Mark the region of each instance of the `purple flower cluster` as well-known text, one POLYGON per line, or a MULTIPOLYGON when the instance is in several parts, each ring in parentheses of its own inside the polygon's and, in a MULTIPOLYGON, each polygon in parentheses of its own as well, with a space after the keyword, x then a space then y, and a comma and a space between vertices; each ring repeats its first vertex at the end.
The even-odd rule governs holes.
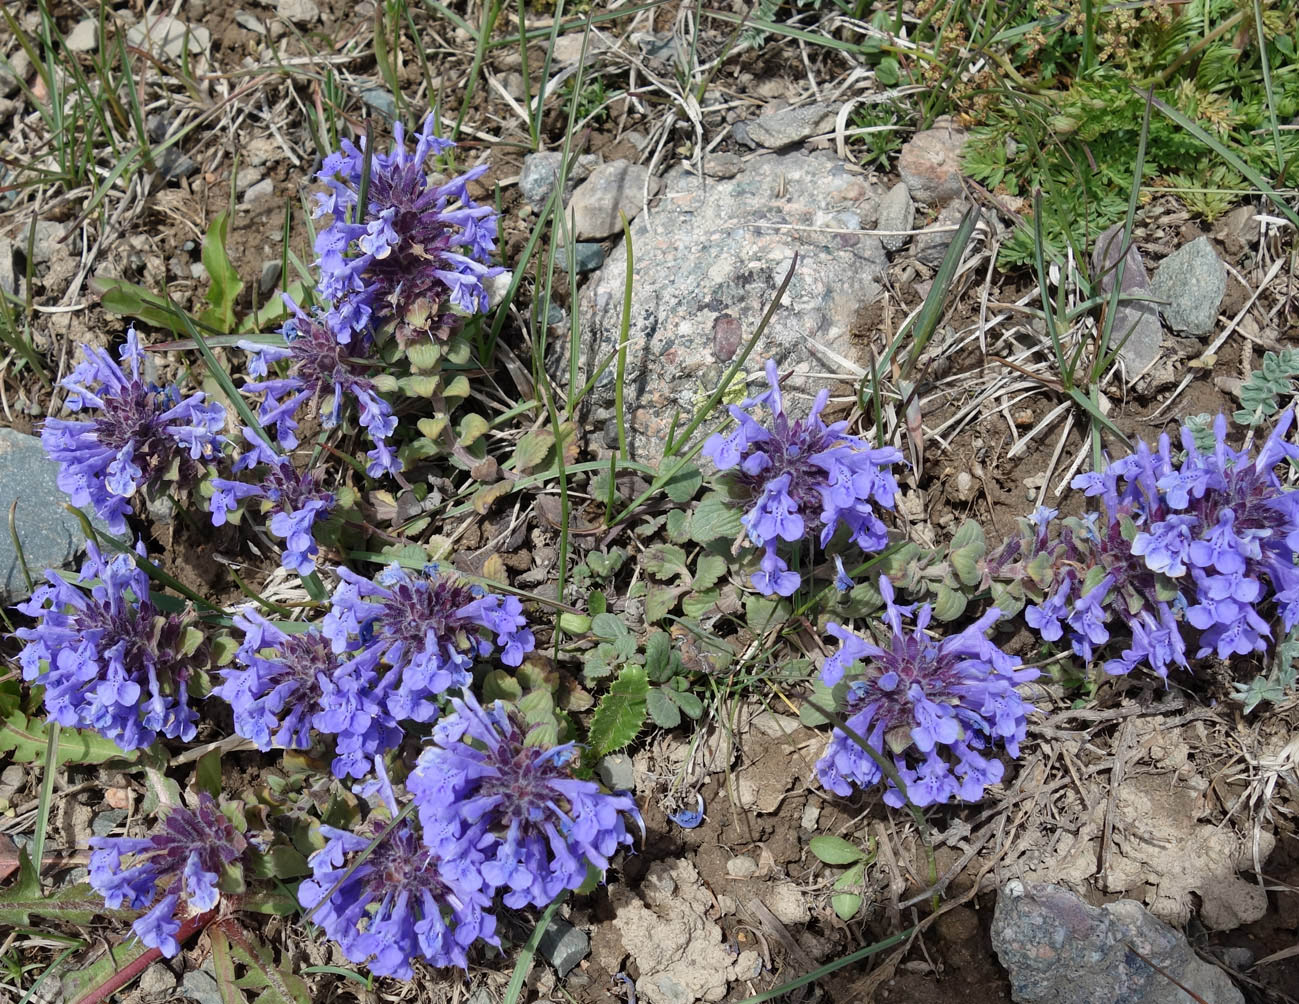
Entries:
POLYGON ((269 529, 273 535, 285 541, 285 547, 281 554, 281 566, 302 576, 310 575, 315 569, 315 559, 319 550, 313 531, 315 524, 328 518, 335 503, 335 495, 319 487, 319 476, 313 472, 297 472, 289 460, 266 447, 252 430, 245 429, 245 435, 255 448, 242 456, 236 467, 254 457, 268 468, 263 480, 257 484, 220 478, 212 478, 213 494, 209 504, 213 525, 221 527, 245 499, 258 498, 266 500, 270 516, 269 529))
MULTIPOLYGON (((770 389, 729 409, 737 425, 727 434, 715 433, 704 443, 703 452, 721 470, 734 472, 729 476, 736 490, 753 503, 742 519, 750 541, 764 549, 759 571, 752 576, 753 586, 766 595, 792 596, 802 581, 778 553, 779 542, 802 542, 809 522, 820 521, 819 545, 826 546, 841 526, 846 528, 851 540, 865 551, 878 551, 887 545, 887 531, 876 513, 876 506, 891 510, 898 487, 889 467, 903 458, 894 447, 873 448, 864 440, 846 432, 846 420, 827 426, 819 416, 828 401, 828 391, 820 391, 806 419, 791 421, 784 410, 776 364, 769 359, 765 369, 770 389), (772 415, 769 429, 760 424, 750 411, 765 403, 772 415)), ((836 580, 842 589, 846 575, 836 580)))
POLYGON ((182 399, 175 384, 160 388, 140 376, 144 352, 132 326, 118 355, 122 363, 129 364, 130 375, 104 349, 85 347, 85 358, 61 384, 70 391, 65 402, 69 411, 87 411, 86 420, 47 419, 41 430, 41 441, 48 455, 59 464, 58 484, 76 506, 91 506, 115 534, 126 533, 125 516, 134 511, 130 501, 138 491, 157 492, 168 482, 182 488, 194 484, 200 473, 200 461, 219 453, 226 412, 220 404, 204 404, 204 393, 194 393, 182 399))
POLYGON ((355 665, 380 675, 377 687, 393 720, 427 722, 438 717, 437 697, 450 689, 468 686, 474 659, 488 655, 499 645, 501 663, 517 667, 535 644, 517 597, 487 593, 439 573, 433 565, 415 575, 394 564, 372 581, 339 567, 341 582, 332 596, 331 609, 322 622, 322 632, 337 653, 346 655, 343 665, 350 671, 355 665))
POLYGON ((1287 410, 1254 458, 1226 444, 1226 420, 1220 415, 1214 424, 1214 448, 1201 452, 1189 427, 1182 430, 1182 455, 1176 456, 1166 434, 1155 449, 1140 441, 1134 454, 1111 462, 1104 471, 1077 476, 1072 485, 1100 501, 1102 509, 1080 520, 1062 520, 1058 534, 1047 532, 1056 514, 1049 510, 1039 514, 1028 556, 1045 555, 1050 577, 1039 601, 1025 609, 1026 620, 1047 642, 1067 638, 1076 655, 1091 661, 1103 648, 1126 646, 1103 664, 1107 672, 1118 676, 1144 664, 1162 678, 1175 666, 1189 669, 1187 628, 1200 633, 1196 659, 1214 653, 1220 658, 1267 651, 1274 634, 1266 616, 1274 609, 1286 633, 1299 621, 1299 571, 1294 560, 1299 544, 1299 494, 1283 487, 1274 469, 1284 460, 1299 458, 1299 447, 1284 441, 1294 415, 1287 410), (1127 627, 1116 644, 1111 632, 1115 621, 1127 627))
POLYGON ((400 124, 395 125, 392 153, 372 153, 366 207, 356 213, 368 151, 347 141, 326 159, 317 177, 329 190, 316 196, 315 215, 333 217, 316 238, 319 295, 333 304, 326 319, 341 341, 390 326, 400 344, 406 345, 425 337, 444 342, 458 327, 463 316, 488 310, 484 281, 504 270, 487 264, 497 236, 497 219, 493 207, 479 205, 468 195, 467 184, 487 171, 483 165, 448 181, 437 183, 424 171, 427 158, 443 153, 454 144, 435 135, 436 115, 428 115, 411 154, 400 124))
POLYGON ((342 338, 324 317, 306 314, 286 295, 285 300, 293 315, 282 330, 284 345, 241 342, 240 346, 251 353, 249 374, 263 379, 244 382, 242 392, 265 395, 259 407, 259 420, 274 431, 279 444, 287 451, 297 447, 298 409, 313 402, 326 429, 338 426, 346 401, 354 404, 357 424, 366 431, 372 445, 367 473, 375 477, 400 470, 401 464, 388 442, 398 422, 390 404, 379 394, 371 377, 379 365, 368 339, 342 338), (287 369, 283 377, 270 377, 270 364, 287 360, 287 369))
POLYGON ((219 883, 224 871, 237 867, 247 842, 224 815, 211 795, 200 794, 196 811, 174 806, 167 814, 158 832, 147 838, 92 837, 88 879, 110 909, 151 909, 132 924, 142 943, 169 958, 177 955, 181 949, 177 939, 182 919, 214 909, 220 900, 219 883), (130 868, 123 865, 124 856, 133 859, 130 868))
MULTIPOLYGON (((320 827, 328 843, 309 860, 314 874, 299 886, 298 896, 309 917, 339 943, 348 959, 359 964, 367 960, 373 973, 407 979, 413 977, 412 960, 421 957, 433 966, 468 968, 467 950, 477 939, 499 947, 495 917, 488 912, 492 897, 483 880, 482 855, 470 847, 458 848, 453 856, 421 840, 418 826, 408 819, 398 822, 364 861, 348 874, 356 856, 392 824, 374 818, 365 834, 356 834, 329 826, 320 827), (334 895, 327 894, 342 880, 334 895)), ((380 769, 379 787, 392 817, 399 815, 387 778, 380 769)))
POLYGON ((548 905, 560 892, 578 888, 587 879, 589 865, 603 871, 619 847, 634 843, 624 817, 641 822, 633 799, 627 794, 604 794, 596 783, 572 777, 573 742, 546 749, 526 745, 523 723, 499 701, 484 710, 467 690, 463 698, 450 700, 454 710, 435 725, 432 744, 423 753, 406 784, 417 805, 425 842, 448 860, 458 860, 462 855, 481 856, 479 868, 488 888, 504 891, 503 904, 512 909, 548 905))
POLYGON ((235 616, 234 623, 244 634, 235 656, 237 666, 221 670, 223 682, 212 692, 232 705, 236 733, 255 743, 263 752, 272 748, 309 749, 313 731, 335 737, 335 752, 331 769, 336 777, 363 777, 371 770, 376 757, 397 746, 403 734, 396 720, 389 714, 373 668, 341 656, 318 628, 312 627, 300 633, 288 634, 255 612, 249 610, 235 616))
POLYGON ((45 707, 50 717, 64 726, 93 729, 127 751, 150 746, 159 735, 188 741, 195 736, 197 715, 189 704, 188 686, 192 675, 208 663, 207 646, 191 615, 160 612, 150 597, 148 577, 127 553, 105 560, 94 543, 89 543, 79 578, 83 584, 98 580, 88 593, 47 570, 46 582, 17 608, 38 621, 34 626, 20 628, 14 633, 26 643, 18 656, 25 680, 45 687, 45 707))
MULTIPOLYGON (((1001 781, 1004 765, 986 753, 998 739, 1011 757, 1018 757, 1018 744, 1025 737, 1027 713, 1034 709, 1019 696, 1016 685, 1036 679, 1038 670, 1024 667, 984 635, 1001 615, 995 607, 961 632, 938 640, 926 634, 933 610, 927 604, 918 608, 895 604, 893 587, 883 576, 880 585, 890 637, 884 648, 833 622, 826 629, 842 642, 839 651, 825 662, 820 678, 827 687, 836 687, 859 661, 862 673, 849 677, 844 712, 847 726, 883 757, 891 758, 906 786, 906 797, 916 806, 942 804, 955 797, 965 801, 978 801, 987 786, 1001 781), (914 626, 908 633, 902 619, 914 616, 914 626)), ((854 785, 865 790, 887 779, 876 762, 850 735, 836 728, 824 757, 815 765, 822 784, 837 795, 850 795, 854 785)), ((898 808, 906 803, 903 795, 889 779, 883 801, 898 808)))

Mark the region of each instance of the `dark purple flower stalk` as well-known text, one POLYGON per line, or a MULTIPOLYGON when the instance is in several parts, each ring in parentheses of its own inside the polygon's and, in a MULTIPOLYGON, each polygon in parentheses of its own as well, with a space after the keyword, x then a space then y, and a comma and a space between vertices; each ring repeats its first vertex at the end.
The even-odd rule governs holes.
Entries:
POLYGON ((503 891, 506 907, 546 906, 563 891, 579 888, 586 879, 589 865, 603 872, 619 847, 633 844, 624 817, 641 822, 633 799, 628 794, 603 794, 596 783, 572 777, 575 744, 569 743, 547 749, 526 745, 524 725, 499 701, 484 710, 467 690, 462 699, 451 698, 453 712, 435 725, 432 745, 424 751, 406 784, 418 806, 426 844, 451 859, 469 847, 485 856, 480 869, 489 887, 503 891))
POLYGON ((479 205, 467 194, 467 184, 487 171, 485 164, 447 182, 435 183, 426 172, 425 161, 455 145, 436 136, 437 116, 430 114, 417 138, 414 154, 408 152, 401 123, 395 124, 393 152, 372 154, 367 204, 360 220, 354 218, 367 152, 344 139, 341 150, 329 155, 317 177, 329 190, 316 196, 316 217, 331 215, 332 222, 320 230, 316 242, 319 295, 333 304, 327 319, 341 341, 390 326, 402 346, 428 337, 444 342, 459 326, 463 316, 488 310, 483 281, 505 270, 487 264, 494 249, 498 222, 493 207, 479 205))
MULTIPOLYGON (((882 647, 833 622, 826 629, 842 642, 839 651, 826 661, 820 677, 826 686, 834 687, 860 662, 861 673, 849 677, 845 714, 846 723, 880 755, 891 758, 905 784, 909 801, 918 806, 941 804, 955 797, 968 802, 980 800, 986 787, 1002 780, 1004 765, 984 753, 999 739, 1009 756, 1018 757, 1018 745, 1025 735, 1027 713, 1034 709, 1019 696, 1016 685, 1036 679, 1039 670, 1026 668, 984 636, 1001 615, 995 606, 963 631, 938 640, 926 634, 933 610, 927 603, 919 608, 894 604, 894 591, 887 578, 881 577, 880 585, 890 637, 882 647), (914 615, 914 627, 908 633, 902 619, 914 615)), ((865 789, 886 781, 885 803, 899 808, 906 803, 903 796, 856 741, 836 728, 826 753, 816 766, 821 783, 836 794, 848 796, 855 786, 865 789)))
POLYGON ((88 879, 110 909, 153 907, 133 923, 133 929, 144 945, 157 949, 168 959, 180 953, 177 936, 183 919, 214 909, 220 900, 219 882, 225 870, 236 868, 247 844, 210 795, 202 793, 195 810, 173 806, 164 819, 158 832, 147 838, 92 837, 88 879), (123 858, 131 859, 131 867, 125 867, 123 858))
MULTIPOLYGON (((750 540, 765 551, 758 572, 752 576, 753 585, 766 595, 792 595, 802 580, 778 553, 779 542, 800 544, 808 534, 809 525, 820 522, 819 546, 825 547, 841 526, 847 528, 851 540, 865 552, 879 551, 887 545, 887 532, 874 507, 893 508, 897 485, 889 467, 903 458, 894 447, 873 448, 863 439, 846 433, 847 421, 826 425, 819 417, 829 399, 828 391, 820 391, 806 419, 792 421, 784 410, 776 364, 768 359, 765 370, 770 389, 729 409, 737 425, 729 434, 714 433, 706 442, 702 452, 730 477, 735 489, 753 503, 742 520, 750 540), (770 429, 759 423, 750 412, 764 403, 772 414, 770 429)), ((842 573, 835 580, 841 590, 852 586, 842 573)))
POLYGON ((399 471, 402 465, 387 441, 396 429, 397 419, 389 403, 379 394, 372 378, 377 371, 372 342, 368 339, 340 338, 325 318, 305 314, 287 295, 285 301, 293 315, 282 330, 284 345, 268 345, 244 341, 239 345, 251 353, 249 374, 266 379, 245 382, 240 390, 249 394, 265 394, 259 409, 259 420, 274 431, 279 444, 287 451, 297 447, 298 411, 307 404, 315 405, 324 428, 335 428, 342 422, 345 404, 372 443, 367 471, 372 476, 399 471), (288 364, 284 377, 270 377, 269 364, 284 361, 288 364))
MULTIPOLYGON (((435 967, 468 967, 467 949, 477 940, 499 947, 489 893, 484 887, 482 854, 472 846, 459 847, 452 857, 421 841, 418 826, 411 820, 400 821, 369 856, 347 875, 357 855, 388 827, 389 821, 375 818, 361 834, 322 825, 321 832, 328 842, 309 859, 314 874, 299 885, 298 898, 310 918, 341 946, 349 961, 367 963, 374 974, 409 979, 413 976, 412 960, 420 957, 435 967), (328 900, 325 895, 347 874, 346 880, 328 900)), ((381 769, 379 786, 391 817, 399 812, 381 769)))
POLYGON ((100 581, 87 592, 47 570, 47 583, 17 608, 38 621, 34 626, 14 632, 26 643, 19 656, 25 680, 45 687, 45 707, 50 717, 64 726, 93 729, 127 751, 151 745, 158 735, 190 741, 195 735, 197 715, 189 705, 188 688, 192 675, 208 664, 208 650, 192 614, 162 613, 150 598, 148 577, 126 553, 106 561, 93 543, 88 543, 80 582, 100 581))
POLYGON ((65 402, 68 410, 89 412, 85 420, 46 419, 41 432, 42 443, 50 457, 60 465, 58 484, 76 506, 91 506, 115 534, 126 533, 125 515, 134 512, 131 501, 137 492, 158 493, 169 483, 181 489, 194 485, 202 470, 201 462, 219 453, 226 412, 220 404, 205 404, 201 391, 182 399, 175 384, 162 388, 146 382, 140 374, 144 353, 132 326, 119 353, 120 362, 129 364, 130 375, 103 349, 84 347, 85 359, 61 384, 70 391, 65 402))
POLYGON ((234 625, 244 633, 235 657, 237 666, 221 670, 223 681, 212 693, 233 706, 235 732, 255 743, 260 750, 310 748, 313 731, 336 739, 332 771, 336 777, 364 777, 373 767, 375 759, 398 745, 404 733, 388 713, 373 670, 335 653, 329 640, 315 626, 296 634, 286 633, 256 612, 249 610, 235 616, 234 625))
POLYGON ((1208 453, 1199 451, 1189 427, 1182 430, 1183 455, 1175 458, 1168 435, 1161 436, 1156 450, 1139 441, 1135 454, 1114 461, 1103 471, 1078 476, 1072 484, 1101 503, 1101 512, 1057 523, 1058 533, 1047 533, 1056 514, 1048 509, 1040 517, 1024 556, 1046 568, 1041 600, 1026 608, 1026 620, 1047 642, 1067 637, 1075 653, 1088 660, 1119 644, 1127 645, 1103 664, 1109 674, 1125 674, 1143 663, 1162 678, 1175 666, 1189 669, 1187 630, 1199 631, 1198 659, 1214 652, 1220 659, 1269 650, 1273 636, 1268 611, 1276 610, 1286 633, 1299 623, 1299 572, 1293 557, 1299 542, 1299 494, 1283 487, 1274 470, 1281 461, 1299 458, 1299 448, 1283 440, 1294 414, 1286 411, 1254 459, 1226 445, 1226 420, 1220 415, 1214 425, 1215 447, 1208 453), (1125 641, 1112 639, 1115 629, 1125 641))
POLYGON ((322 631, 339 654, 347 653, 347 665, 354 663, 380 674, 378 689, 384 695, 388 713, 397 721, 429 722, 438 716, 437 698, 449 689, 467 687, 475 658, 488 656, 499 645, 501 662, 509 666, 521 665, 524 655, 533 649, 534 641, 516 597, 488 593, 438 573, 437 566, 428 566, 423 574, 413 574, 394 564, 372 581, 341 567, 337 571, 342 581, 333 594, 331 609, 322 622, 322 631))

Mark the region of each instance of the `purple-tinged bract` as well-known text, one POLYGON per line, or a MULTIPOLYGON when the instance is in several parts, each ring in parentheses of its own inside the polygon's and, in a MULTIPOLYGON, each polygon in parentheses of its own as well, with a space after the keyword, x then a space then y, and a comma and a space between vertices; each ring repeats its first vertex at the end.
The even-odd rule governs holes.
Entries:
POLYGON ((221 670, 223 681, 212 693, 232 705, 236 733, 255 743, 263 752, 272 748, 307 749, 312 745, 312 731, 335 737, 335 752, 331 769, 336 777, 363 777, 371 771, 375 758, 399 745, 403 732, 389 715, 373 669, 336 653, 330 641, 315 626, 294 635, 285 632, 250 609, 234 617, 235 626, 244 633, 235 657, 236 666, 221 670))
POLYGON ((1026 620, 1047 642, 1066 637, 1076 654, 1087 660, 1110 654, 1103 667, 1110 674, 1125 674, 1142 664, 1163 678, 1174 666, 1189 669, 1188 650, 1200 659, 1214 652, 1221 659, 1267 650, 1274 642, 1272 618, 1277 614, 1284 633, 1299 623, 1299 571, 1294 562, 1299 542, 1299 494, 1282 485, 1275 470, 1283 460, 1299 458, 1299 447, 1284 441, 1294 413, 1286 411, 1255 457, 1226 445, 1226 419, 1219 415, 1213 427, 1213 448, 1201 451, 1189 426, 1182 429, 1182 452, 1176 455, 1166 434, 1154 449, 1139 441, 1135 453, 1109 463, 1103 471, 1077 476, 1072 485, 1100 502, 1100 512, 1051 524, 1056 514, 1048 511, 1019 547, 1031 589, 1040 590, 1040 599, 1025 609, 1026 620))
POLYGON ((377 690, 384 695, 387 712, 397 721, 428 722, 437 717, 437 698, 449 689, 468 686, 475 658, 487 656, 499 647, 499 660, 509 666, 518 666, 535 644, 517 597, 487 593, 441 573, 432 565, 422 573, 411 573, 393 564, 372 581, 342 567, 337 570, 342 581, 333 594, 330 610, 321 624, 336 653, 346 653, 345 666, 356 664, 380 675, 377 690))
POLYGON ((429 114, 411 152, 407 150, 403 128, 396 124, 392 153, 372 152, 366 205, 359 220, 355 217, 368 151, 344 140, 339 151, 328 155, 317 177, 329 190, 316 196, 316 216, 332 216, 332 222, 320 230, 316 240, 319 295, 332 303, 328 322, 342 341, 390 326, 403 346, 425 337, 444 342, 458 327, 463 316, 488 310, 484 280, 504 271, 488 265, 497 235, 498 223, 494 208, 477 204, 468 194, 467 185, 487 171, 486 164, 439 184, 426 173, 426 161, 455 145, 436 136, 437 116, 429 114))
POLYGON ((272 345, 243 341, 239 345, 250 353, 250 374, 264 379, 245 382, 241 388, 244 393, 265 395, 259 408, 259 421, 274 432, 279 443, 286 451, 297 447, 298 411, 305 405, 314 404, 324 428, 335 428, 343 420, 344 406, 350 403, 349 412, 354 411, 356 424, 366 432, 373 447, 368 453, 367 472, 373 476, 399 471, 401 464, 388 442, 398 423, 389 402, 380 395, 372 378, 380 366, 370 339, 340 339, 325 317, 307 314, 286 296, 285 301, 293 315, 282 329, 284 344, 272 345), (270 364, 286 360, 286 370, 283 377, 270 375, 270 364))
MULTIPOLYGON (((459 848, 453 857, 421 842, 417 825, 411 820, 399 821, 370 855, 347 875, 357 856, 390 824, 375 818, 360 835, 328 826, 320 827, 327 844, 310 858, 313 875, 299 885, 298 897, 309 918, 340 944, 349 961, 367 963, 374 974, 410 979, 413 974, 412 961, 419 957, 436 967, 468 967, 467 950, 477 939, 496 946, 495 917, 488 912, 492 897, 484 886, 482 855, 472 847, 459 848), (326 900, 326 895, 346 875, 341 887, 326 900)), ((384 790, 391 814, 397 815, 390 791, 384 790)))
MULTIPOLYGON (((189 741, 195 736, 197 715, 189 704, 188 690, 192 675, 208 664, 208 649, 191 613, 164 613, 156 607, 149 595, 149 579, 128 553, 106 560, 91 542, 80 575, 82 583, 100 580, 87 592, 48 570, 46 580, 18 609, 37 620, 35 625, 18 629, 15 634, 26 643, 18 656, 25 680, 45 687, 44 705, 50 717, 64 726, 93 729, 127 751, 150 746, 159 735, 189 741)), ((143 544, 136 549, 143 556, 143 544)))
MULTIPOLYGON (((980 800, 987 786, 1001 781, 1004 765, 990 754, 998 740, 1010 756, 1018 757, 1018 745, 1025 735, 1027 713, 1034 709, 1019 696, 1016 685, 1036 679, 1039 670, 1024 667, 984 635, 1001 615, 995 607, 959 633, 936 639, 926 633, 933 612, 929 604, 917 608, 895 604, 893 586, 882 576, 880 586, 890 638, 878 645, 835 623, 826 629, 842 642, 839 651, 827 660, 820 676, 827 687, 837 686, 858 662, 862 672, 848 678, 846 699, 842 710, 847 726, 883 757, 890 758, 905 782, 907 798, 917 807, 945 803, 954 797, 967 802, 980 800), (914 626, 908 631, 902 620, 914 616, 914 626)), ((906 801, 870 755, 848 734, 836 727, 826 753, 816 766, 824 787, 842 796, 886 782, 885 803, 900 808, 906 801)))
POLYGON ((422 753, 407 785, 417 805, 426 843, 448 855, 459 853, 455 848, 471 848, 485 856, 481 871, 489 887, 503 891, 506 907, 546 906, 565 890, 577 889, 587 878, 588 864, 603 872, 617 848, 633 844, 625 818, 641 823, 633 798, 624 793, 604 794, 594 782, 573 778, 574 743, 545 748, 527 745, 524 725, 499 701, 484 710, 467 691, 463 699, 452 698, 453 713, 443 718, 433 729, 433 744, 422 753))
MULTIPOLYGON (((894 447, 875 448, 861 438, 847 433, 847 421, 826 425, 819 416, 828 402, 828 391, 820 391, 806 419, 791 420, 785 411, 775 362, 765 363, 769 390, 728 409, 737 426, 727 434, 715 433, 705 442, 703 453, 728 474, 736 492, 752 502, 742 521, 749 539, 764 550, 759 571, 752 576, 753 585, 764 594, 792 595, 802 581, 777 551, 781 543, 800 544, 811 528, 819 523, 819 543, 824 548, 842 526, 862 551, 875 552, 887 546, 887 531, 875 510, 893 508, 897 485, 889 467, 903 458, 894 447), (751 411, 764 403, 771 413, 770 428, 759 423, 751 411)), ((840 586, 849 583, 845 574, 836 580, 840 586)))
POLYGON ((219 882, 226 870, 236 868, 247 845, 244 837, 221 812, 214 798, 203 792, 195 810, 174 806, 163 820, 158 831, 148 838, 91 837, 90 842, 89 882, 110 909, 150 910, 133 923, 133 929, 143 944, 171 959, 181 951, 177 937, 183 920, 216 908, 220 898, 219 882), (125 866, 123 858, 130 858, 130 867, 125 866))
POLYGON ((203 462, 220 450, 226 413, 220 404, 205 404, 201 391, 182 399, 176 386, 158 387, 140 376, 144 353, 132 326, 118 355, 122 363, 129 364, 129 375, 104 349, 85 347, 85 358, 61 384, 69 391, 65 404, 70 411, 87 413, 85 420, 46 419, 41 431, 42 444, 49 456, 59 464, 58 484, 76 506, 91 506, 115 534, 126 533, 126 515, 135 511, 130 500, 138 493, 157 493, 167 485, 186 489, 198 480, 203 462))

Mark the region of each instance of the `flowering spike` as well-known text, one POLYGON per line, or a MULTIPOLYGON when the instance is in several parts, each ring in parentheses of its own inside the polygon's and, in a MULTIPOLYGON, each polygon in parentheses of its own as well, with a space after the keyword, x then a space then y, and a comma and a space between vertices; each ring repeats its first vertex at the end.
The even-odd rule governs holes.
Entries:
POLYGON ((511 908, 548 905, 561 891, 579 888, 586 879, 589 864, 603 872, 618 847, 633 843, 623 817, 641 822, 633 800, 628 794, 603 794, 595 783, 572 777, 573 742, 547 749, 528 745, 522 725, 499 701, 484 710, 467 691, 462 699, 452 698, 453 713, 442 719, 433 730, 433 745, 425 750, 406 784, 419 808, 426 843, 451 856, 457 847, 470 846, 484 853, 482 872, 490 887, 504 890, 504 904, 511 908))
POLYGON ((460 325, 459 317, 488 310, 484 280, 505 271, 487 264, 495 247, 498 224, 494 208, 477 204, 468 194, 467 184, 487 171, 485 164, 440 185, 435 185, 423 166, 429 156, 442 153, 454 144, 435 135, 436 115, 427 116, 413 155, 407 150, 402 129, 395 129, 392 153, 375 152, 370 159, 368 206, 354 219, 367 157, 365 149, 343 140, 340 151, 328 155, 317 177, 329 190, 316 196, 316 217, 330 215, 333 221, 320 230, 316 241, 319 295, 333 303, 327 320, 342 342, 390 324, 403 345, 428 337, 443 341, 460 325))
POLYGON ((208 793, 201 793, 195 810, 177 806, 169 810, 158 831, 148 838, 91 837, 90 842, 89 882, 110 909, 150 909, 133 923, 133 929, 143 944, 170 958, 180 953, 177 936, 184 918, 216 908, 220 898, 219 882, 224 871, 237 865, 247 845, 246 840, 221 812, 217 803, 208 793), (131 857, 131 867, 125 867, 122 858, 131 857))
MULTIPOLYGON (((26 643, 18 656, 25 680, 45 687, 45 706, 50 717, 64 726, 93 729, 127 751, 151 745, 159 734, 188 741, 195 736, 197 715, 189 705, 188 688, 193 673, 207 665, 207 650, 190 614, 162 613, 150 598, 148 578, 128 553, 106 560, 91 542, 79 577, 82 583, 98 580, 88 594, 49 570, 46 583, 17 609, 39 621, 32 627, 19 628, 14 634, 26 643)), ((143 557, 143 543, 136 550, 143 557)))
MULTIPOLYGON (((827 660, 820 676, 827 687, 839 684, 849 669, 860 664, 863 672, 849 678, 845 710, 846 724, 880 756, 891 758, 906 786, 908 798, 917 806, 945 803, 953 798, 977 802, 987 785, 1000 781, 1004 766, 981 753, 999 740, 1013 758, 1026 731, 1026 714, 1034 709, 1019 696, 1015 685, 1037 678, 1038 670, 1024 667, 984 636, 1000 615, 995 607, 960 633, 936 641, 924 632, 932 611, 927 604, 918 609, 896 606, 888 579, 880 578, 890 639, 881 647, 834 623, 826 629, 841 641, 840 651, 827 660), (902 620, 914 613, 915 626, 908 634, 902 620)), ((816 766, 824 787, 845 797, 854 787, 867 788, 886 781, 885 802, 898 808, 905 804, 901 793, 853 738, 836 727, 826 753, 816 766)))
POLYGON ((1101 501, 1101 512, 1054 524, 1052 511, 1026 532, 1025 559, 1043 562, 1053 578, 1039 602, 1026 607, 1026 621, 1048 642, 1066 636, 1075 653, 1090 661, 1118 630, 1128 645, 1104 663, 1105 672, 1122 675, 1143 664, 1163 678, 1174 665, 1189 669, 1187 629, 1200 632, 1197 659, 1214 652, 1221 658, 1268 650, 1275 635, 1262 606, 1277 610, 1285 633, 1299 622, 1299 571, 1293 559, 1299 540, 1299 494, 1283 487, 1274 469, 1282 460, 1299 458, 1299 448, 1283 439, 1294 417, 1286 411, 1255 458, 1226 444, 1227 421, 1220 415, 1213 425, 1214 448, 1201 452, 1188 425, 1181 430, 1182 455, 1174 456, 1169 436, 1162 436, 1155 449, 1140 441, 1132 455, 1114 460, 1102 471, 1076 476, 1072 486, 1101 501))
MULTIPOLYGON (((819 543, 824 548, 841 526, 846 528, 852 541, 865 551, 878 551, 887 545, 887 533, 875 508, 893 509, 897 486, 889 467, 903 458, 894 447, 873 448, 863 439, 846 433, 847 421, 826 425, 819 416, 828 401, 828 392, 819 393, 806 419, 792 421, 786 413, 775 363, 769 359, 765 368, 770 389, 729 409, 737 425, 728 434, 714 433, 704 444, 703 451, 752 504, 741 520, 750 540, 764 551, 759 571, 752 575, 753 586, 766 595, 792 595, 802 581, 778 553, 778 544, 801 541, 814 520, 820 524, 819 543), (750 410, 765 404, 772 414, 770 429, 759 424, 750 410)), ((847 579, 842 574, 835 581, 842 589, 847 579)))
POLYGON ((238 667, 222 669, 223 682, 212 692, 232 705, 236 733, 255 743, 263 752, 272 748, 307 749, 311 744, 311 730, 335 737, 334 776, 363 778, 371 769, 377 756, 399 745, 403 732, 386 709, 373 669, 355 660, 344 660, 317 628, 289 635, 251 609, 235 616, 234 624, 245 636, 234 657, 238 667))
POLYGON ((125 516, 134 511, 131 500, 137 492, 157 493, 167 481, 186 488, 198 480, 201 460, 214 456, 220 450, 226 410, 219 404, 205 404, 201 391, 181 399, 175 384, 162 388, 147 382, 140 374, 144 353, 132 326, 119 353, 120 362, 129 365, 130 375, 104 349, 85 347, 85 358, 61 384, 69 391, 65 402, 70 411, 92 411, 94 415, 84 420, 47 419, 41 429, 41 441, 48 455, 59 464, 58 484, 76 506, 91 506, 116 535, 127 532, 125 516))
POLYGON ((337 653, 347 653, 346 666, 355 663, 381 675, 378 690, 384 694, 388 713, 397 721, 431 722, 439 713, 434 699, 449 689, 468 686, 474 658, 488 655, 498 646, 502 663, 518 667, 526 653, 534 648, 534 639, 522 614, 522 604, 516 597, 487 593, 477 596, 469 586, 431 570, 415 575, 393 564, 372 581, 343 568, 337 570, 342 581, 332 597, 331 609, 322 622, 322 631, 337 653))

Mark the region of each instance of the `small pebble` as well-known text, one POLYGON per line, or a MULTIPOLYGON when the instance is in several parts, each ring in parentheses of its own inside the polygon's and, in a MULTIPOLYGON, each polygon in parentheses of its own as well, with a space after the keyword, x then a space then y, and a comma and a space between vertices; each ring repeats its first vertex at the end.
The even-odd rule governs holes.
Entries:
POLYGON ((741 855, 731 858, 727 863, 726 868, 729 875, 734 878, 745 879, 754 875, 757 871, 758 866, 752 857, 741 855))

